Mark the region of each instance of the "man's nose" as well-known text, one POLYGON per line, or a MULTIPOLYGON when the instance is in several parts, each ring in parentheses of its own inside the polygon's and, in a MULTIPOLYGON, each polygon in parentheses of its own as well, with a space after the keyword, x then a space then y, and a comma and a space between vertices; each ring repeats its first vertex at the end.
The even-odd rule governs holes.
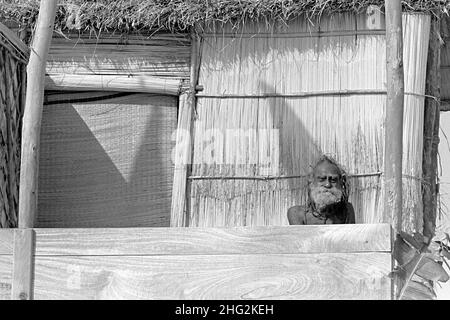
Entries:
POLYGON ((330 179, 326 179, 325 184, 324 182, 324 187, 327 188, 331 188, 332 186, 330 179))

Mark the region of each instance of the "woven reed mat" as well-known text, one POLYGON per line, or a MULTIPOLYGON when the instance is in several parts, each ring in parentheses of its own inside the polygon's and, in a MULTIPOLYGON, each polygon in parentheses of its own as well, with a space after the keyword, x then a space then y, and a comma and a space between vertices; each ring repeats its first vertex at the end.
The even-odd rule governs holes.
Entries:
POLYGON ((106 227, 169 226, 173 174, 173 166, 170 156, 174 144, 171 140, 172 132, 176 129, 177 105, 177 98, 147 94, 131 94, 107 92, 74 92, 70 93, 47 93, 43 113, 41 139, 38 214, 37 227, 106 227))

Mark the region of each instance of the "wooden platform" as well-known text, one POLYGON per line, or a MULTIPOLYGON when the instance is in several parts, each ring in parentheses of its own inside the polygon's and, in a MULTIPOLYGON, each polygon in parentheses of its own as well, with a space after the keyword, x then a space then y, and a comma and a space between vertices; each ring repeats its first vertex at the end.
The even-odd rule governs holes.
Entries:
MULTIPOLYGON (((392 282, 387 276, 392 269, 392 236, 390 225, 327 225, 321 226, 256 227, 248 228, 139 228, 91 229, 32 229, 34 248, 32 252, 32 298, 37 299, 391 299, 392 282)), ((0 230, 0 299, 11 298, 12 284, 27 277, 22 274, 13 274, 13 269, 24 263, 23 258, 14 257, 14 230, 0 230)))

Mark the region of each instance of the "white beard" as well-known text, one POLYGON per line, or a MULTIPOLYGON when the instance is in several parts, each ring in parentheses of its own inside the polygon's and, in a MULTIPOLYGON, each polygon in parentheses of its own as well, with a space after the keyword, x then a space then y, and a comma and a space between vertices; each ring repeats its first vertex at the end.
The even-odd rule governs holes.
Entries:
POLYGON ((343 192, 341 190, 334 188, 330 189, 322 188, 324 187, 320 187, 316 188, 312 188, 310 192, 311 200, 314 202, 316 209, 320 211, 331 205, 336 204, 342 201, 343 192))

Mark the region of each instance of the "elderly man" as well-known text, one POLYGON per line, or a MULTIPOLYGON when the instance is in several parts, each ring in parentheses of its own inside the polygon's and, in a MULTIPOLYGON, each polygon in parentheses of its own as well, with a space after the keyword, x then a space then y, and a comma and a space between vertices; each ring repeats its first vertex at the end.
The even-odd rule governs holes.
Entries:
POLYGON ((288 209, 288 220, 291 225, 307 225, 330 224, 351 224, 355 223, 355 216, 352 204, 348 202, 348 185, 346 179, 345 173, 334 160, 328 157, 322 156, 313 168, 311 177, 308 183, 308 202, 306 206, 294 206, 288 209))

